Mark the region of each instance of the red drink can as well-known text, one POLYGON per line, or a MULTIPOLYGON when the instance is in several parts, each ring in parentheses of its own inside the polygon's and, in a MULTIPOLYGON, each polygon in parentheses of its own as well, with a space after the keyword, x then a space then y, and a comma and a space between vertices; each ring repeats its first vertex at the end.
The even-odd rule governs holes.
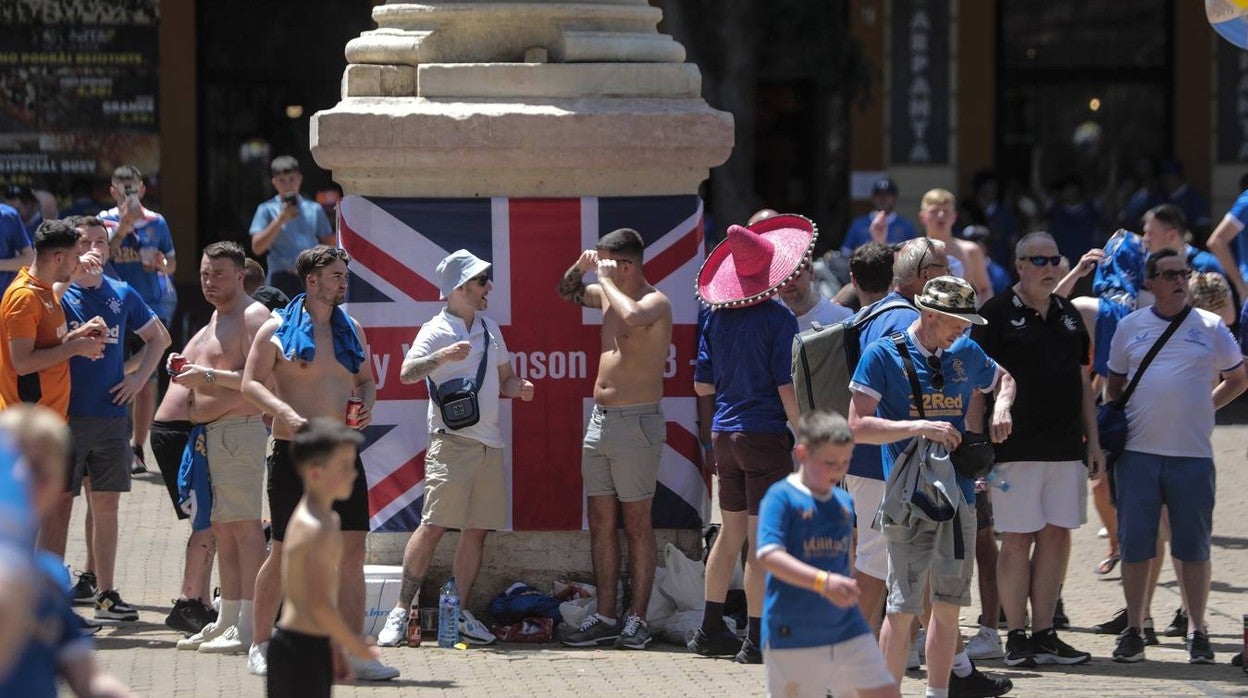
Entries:
POLYGON ((188 361, 182 356, 177 356, 170 359, 169 366, 169 372, 171 376, 175 376, 181 373, 188 361))
POLYGON ((351 397, 347 402, 345 417, 346 426, 353 428, 359 427, 359 417, 363 404, 363 400, 357 397, 351 397))

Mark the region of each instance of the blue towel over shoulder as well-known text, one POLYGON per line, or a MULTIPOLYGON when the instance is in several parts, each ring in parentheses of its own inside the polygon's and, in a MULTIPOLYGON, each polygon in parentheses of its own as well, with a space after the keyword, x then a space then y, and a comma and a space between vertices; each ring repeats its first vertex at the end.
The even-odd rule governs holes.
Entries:
MULTIPOLYGON (((283 321, 274 334, 287 360, 299 359, 305 361, 313 361, 316 351, 313 323, 309 314, 304 311, 305 294, 300 294, 292 298, 286 308, 276 311, 283 321)), ((355 374, 364 360, 363 347, 350 319, 341 307, 335 307, 330 320, 335 357, 350 373, 355 374)))

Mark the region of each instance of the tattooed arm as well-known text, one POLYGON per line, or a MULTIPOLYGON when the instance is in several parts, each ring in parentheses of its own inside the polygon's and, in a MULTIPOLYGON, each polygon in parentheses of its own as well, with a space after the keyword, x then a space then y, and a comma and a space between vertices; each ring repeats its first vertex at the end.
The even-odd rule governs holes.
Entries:
POLYGON ((596 268, 597 262, 597 253, 593 250, 588 250, 582 253, 578 260, 565 274, 560 281, 557 288, 559 294, 563 299, 581 306, 596 308, 603 307, 602 291, 598 284, 585 285, 583 278, 584 274, 596 268))

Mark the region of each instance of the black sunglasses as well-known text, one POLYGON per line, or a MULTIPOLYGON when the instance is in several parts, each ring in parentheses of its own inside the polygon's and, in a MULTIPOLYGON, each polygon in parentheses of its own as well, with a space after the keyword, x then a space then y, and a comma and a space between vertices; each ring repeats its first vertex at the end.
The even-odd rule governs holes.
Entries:
POLYGON ((1160 277, 1167 281, 1173 282, 1186 279, 1191 275, 1192 271, 1191 269, 1183 269, 1179 270, 1165 270, 1153 274, 1150 278, 1155 278, 1160 277))
POLYGON ((1051 265, 1055 267, 1059 265, 1062 258, 1060 255, 1046 256, 1038 256, 1030 256, 1022 258, 1037 267, 1043 267, 1047 265, 1051 265))
POLYGON ((932 388, 938 391, 942 391, 945 386, 945 379, 940 358, 935 355, 928 355, 926 358, 926 364, 931 372, 930 381, 932 388))
POLYGON ((469 281, 477 282, 475 283, 481 287, 485 287, 490 281, 489 277, 485 273, 477 276, 470 279, 469 281))

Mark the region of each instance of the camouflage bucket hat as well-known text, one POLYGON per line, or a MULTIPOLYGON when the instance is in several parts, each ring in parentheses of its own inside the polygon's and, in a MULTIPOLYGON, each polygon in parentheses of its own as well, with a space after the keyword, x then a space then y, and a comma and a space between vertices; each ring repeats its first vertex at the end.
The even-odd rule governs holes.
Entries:
POLYGON ((965 280, 951 276, 941 276, 929 280, 925 285, 922 293, 914 297, 916 305, 923 309, 954 317, 978 325, 987 325, 987 321, 976 312, 976 294, 972 286, 965 280))

